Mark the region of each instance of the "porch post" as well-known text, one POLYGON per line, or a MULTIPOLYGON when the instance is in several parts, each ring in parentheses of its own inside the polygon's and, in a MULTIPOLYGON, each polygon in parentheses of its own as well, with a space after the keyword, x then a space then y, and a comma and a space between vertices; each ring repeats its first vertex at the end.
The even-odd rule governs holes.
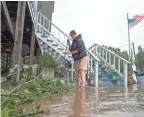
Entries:
POLYGON ((29 66, 30 64, 29 69, 29 80, 33 79, 32 78, 32 74, 33 76, 32 71, 33 66, 32 68, 34 55, 35 43, 35 30, 33 25, 31 37, 31 41, 30 54, 30 59, 29 66))
MULTIPOLYGON (((24 23, 25 15, 26 5, 26 1, 20 1, 18 2, 17 15, 16 23, 15 36, 14 44, 13 55, 13 65, 18 65, 17 66, 16 73, 16 78, 15 80, 15 76, 11 79, 14 81, 11 81, 15 84, 18 84, 19 83, 20 71, 21 59, 22 45, 23 39, 24 23)), ((14 67, 16 66, 12 66, 14 67)))
POLYGON ((98 61, 95 61, 95 66, 94 79, 94 86, 97 87, 98 87, 98 61))
POLYGON ((123 63, 123 72, 124 76, 123 83, 124 87, 127 88, 128 82, 128 64, 124 62, 123 63))

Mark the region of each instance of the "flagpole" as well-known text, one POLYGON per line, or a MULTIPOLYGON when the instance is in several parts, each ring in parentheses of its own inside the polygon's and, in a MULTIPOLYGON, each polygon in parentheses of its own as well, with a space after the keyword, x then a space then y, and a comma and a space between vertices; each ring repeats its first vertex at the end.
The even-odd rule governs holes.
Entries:
POLYGON ((131 62, 133 73, 132 72, 133 79, 137 84, 137 81, 136 76, 134 71, 135 71, 134 67, 135 63, 133 66, 133 63, 131 59, 132 57, 131 58, 132 53, 130 52, 132 52, 131 48, 132 50, 131 46, 130 35, 130 29, 128 19, 129 19, 128 14, 127 12, 127 16, 128 30, 128 36, 129 50, 129 61, 131 62))
POLYGON ((127 17, 128 29, 128 37, 129 49, 129 61, 130 59, 131 54, 131 50, 130 43, 131 43, 130 40, 130 31, 128 19, 129 17, 128 18, 128 14, 127 12, 127 17))

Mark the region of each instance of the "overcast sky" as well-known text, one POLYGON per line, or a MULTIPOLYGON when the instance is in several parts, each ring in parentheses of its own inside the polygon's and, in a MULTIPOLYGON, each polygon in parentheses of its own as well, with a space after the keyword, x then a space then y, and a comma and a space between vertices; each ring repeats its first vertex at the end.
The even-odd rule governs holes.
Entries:
MULTIPOLYGON (((127 22, 127 13, 129 13, 129 17, 133 17, 133 15, 137 14, 139 15, 144 14, 144 0, 57 0, 55 3, 55 7, 53 15, 53 22, 61 29, 66 33, 69 34, 69 31, 73 29, 82 34, 84 40, 87 47, 87 48, 94 44, 94 43, 108 45, 108 46, 119 47, 122 49, 128 49, 127 22), (123 45, 127 45, 123 47, 121 47, 123 45)), ((144 46, 144 20, 130 30, 131 37, 131 41, 134 41, 136 47, 140 44, 144 46)))

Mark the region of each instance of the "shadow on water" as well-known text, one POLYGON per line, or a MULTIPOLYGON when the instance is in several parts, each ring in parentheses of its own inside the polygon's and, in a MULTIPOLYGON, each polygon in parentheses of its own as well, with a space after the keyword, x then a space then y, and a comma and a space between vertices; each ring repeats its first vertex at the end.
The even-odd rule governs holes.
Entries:
MULTIPOLYGON (((91 87, 81 88, 74 88, 74 91, 72 95, 66 95, 60 98, 62 99, 54 103, 46 105, 44 106, 48 106, 51 110, 51 112, 50 117, 144 117, 144 88, 142 88, 136 85, 133 85, 127 89, 121 88, 95 88, 91 87)), ((42 116, 45 117, 47 116, 42 116)))

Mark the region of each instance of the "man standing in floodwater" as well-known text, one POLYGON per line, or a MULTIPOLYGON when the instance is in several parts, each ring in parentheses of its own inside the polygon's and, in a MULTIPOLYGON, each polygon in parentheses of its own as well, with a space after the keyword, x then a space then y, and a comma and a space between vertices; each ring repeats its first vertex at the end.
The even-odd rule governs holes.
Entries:
POLYGON ((74 60, 74 66, 76 73, 77 85, 81 87, 85 87, 86 83, 86 74, 85 74, 87 66, 87 53, 85 45, 83 39, 82 41, 82 36, 80 33, 78 36, 75 30, 72 30, 69 35, 70 35, 73 40, 72 44, 70 44, 69 38, 67 42, 68 42, 70 52, 63 52, 66 54, 72 54, 72 56, 74 60))

